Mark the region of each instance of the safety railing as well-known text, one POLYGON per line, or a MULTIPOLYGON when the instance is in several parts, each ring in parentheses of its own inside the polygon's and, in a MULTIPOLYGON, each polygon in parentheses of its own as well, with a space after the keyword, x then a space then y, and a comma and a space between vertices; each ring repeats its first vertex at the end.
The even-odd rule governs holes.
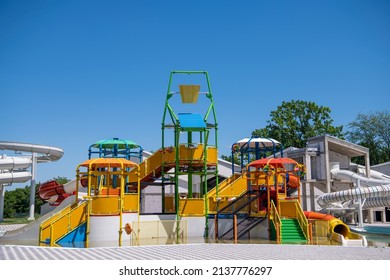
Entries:
MULTIPOLYGON (((163 164, 165 167, 170 168, 174 167, 176 162, 176 147, 165 147, 164 149, 160 149, 145 160, 139 164, 140 170, 140 176, 141 180, 148 176, 153 175, 153 177, 159 177, 161 174, 161 168, 163 164)), ((204 148, 203 144, 198 144, 195 146, 191 147, 184 145, 180 145, 179 150, 179 160, 183 165, 187 162, 199 161, 200 164, 203 164, 204 156, 204 148)), ((217 148, 211 146, 207 148, 207 164, 217 164, 218 160, 217 155, 217 148)), ((137 178, 137 169, 132 169, 130 176, 130 182, 136 182, 137 178)))
POLYGON ((86 222, 87 218, 87 210, 88 204, 86 200, 77 205, 71 205, 65 208, 55 215, 41 223, 40 228, 39 237, 40 245, 47 245, 54 246, 56 242, 70 232, 75 229, 82 224, 86 222))
MULTIPOLYGON (((231 186, 235 181, 241 177, 241 174, 236 173, 231 176, 223 181, 218 185, 218 194, 219 194, 224 191, 227 187, 231 187, 231 186)), ((208 192, 208 196, 209 198, 216 197, 217 190, 215 187, 208 192)))
POLYGON ((276 177, 278 178, 278 183, 282 182, 282 178, 281 174, 277 174, 275 175, 274 173, 271 175, 262 171, 247 171, 246 173, 245 171, 245 176, 249 184, 249 187, 254 189, 258 189, 265 188, 269 186, 274 186, 276 177))
POLYGON ((138 194, 128 193, 126 194, 124 194, 123 203, 123 212, 138 212, 138 194))
POLYGON ((90 214, 93 215, 118 215, 120 212, 120 197, 115 195, 110 195, 106 196, 94 196, 90 198, 91 200, 90 214))
POLYGON ((273 201, 271 200, 270 214, 269 217, 270 221, 273 225, 275 230, 275 239, 279 245, 281 242, 281 238, 280 234, 282 229, 282 224, 281 219, 279 215, 276 207, 273 201))
POLYGON ((218 210, 223 208, 229 204, 233 200, 239 197, 244 194, 247 190, 247 184, 246 179, 239 174, 234 174, 233 176, 225 180, 222 184, 218 186, 218 196, 215 188, 208 193, 209 213, 216 213, 218 210))
POLYGON ((157 221, 136 221, 132 222, 132 232, 133 236, 132 241, 132 245, 155 245, 178 244, 187 243, 188 233, 188 221, 184 220, 159 220, 157 221))
POLYGON ((324 220, 312 219, 307 221, 309 221, 309 226, 312 230, 311 239, 311 244, 316 245, 330 245, 330 238, 331 232, 328 220, 324 220))
POLYGON ((205 210, 204 199, 202 198, 188 198, 184 199, 180 199, 179 204, 179 210, 180 216, 204 216, 205 214, 205 210))
POLYGON ((298 201, 295 202, 295 203, 298 222, 305 236, 308 243, 309 243, 311 239, 310 232, 309 224, 307 219, 298 201))
POLYGON ((215 214, 222 209, 224 209, 225 208, 239 197, 242 195, 221 195, 217 197, 213 197, 208 199, 209 203, 209 213, 211 214, 215 214))
MULTIPOLYGON (((140 178, 142 179, 156 171, 162 164, 164 157, 164 161, 170 158, 174 161, 174 149, 166 150, 162 150, 160 149, 149 157, 140 163, 139 166, 140 178)), ((137 180, 137 169, 133 169, 130 174, 128 179, 132 182, 136 182, 137 180)))
MULTIPOLYGON (((191 145, 180 145, 179 148, 179 160, 183 162, 189 161, 188 162, 198 161, 203 164, 204 156, 204 145, 202 144, 193 144, 191 145)), ((218 160, 217 155, 217 148, 212 146, 209 146, 205 149, 207 149, 207 163, 210 164, 217 164, 218 160)))

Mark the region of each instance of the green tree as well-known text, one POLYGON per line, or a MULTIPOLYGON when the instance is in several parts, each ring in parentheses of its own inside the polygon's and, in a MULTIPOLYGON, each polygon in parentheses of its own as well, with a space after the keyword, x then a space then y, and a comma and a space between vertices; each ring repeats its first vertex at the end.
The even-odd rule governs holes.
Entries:
MULTIPOLYGON (((28 215, 30 206, 30 192, 31 186, 26 186, 23 188, 17 188, 13 190, 9 191, 6 190, 4 200, 4 218, 12 218, 18 216, 28 215)), ((39 182, 36 186, 35 201, 35 213, 40 213, 40 208, 45 202, 40 198, 38 193, 40 184, 39 182)), ((63 184, 70 181, 65 177, 56 177, 52 179, 58 182, 56 183, 63 184)))
MULTIPOLYGON (((378 112, 366 114, 359 113, 356 118, 356 120, 348 124, 349 129, 346 133, 346 136, 349 141, 360 145, 369 148, 370 154, 370 164, 374 165, 389 161, 390 161, 390 116, 388 111, 381 111, 383 112, 378 112)), ((358 158, 357 162, 362 163, 358 158)))
POLYGON ((278 106, 276 110, 270 112, 271 119, 267 121, 267 124, 265 128, 257 129, 252 132, 252 136, 273 138, 281 142, 285 148, 291 146, 299 148, 305 147, 308 138, 326 134, 340 138, 343 138, 343 126, 332 126, 333 120, 330 116, 331 111, 329 107, 318 106, 316 103, 309 101, 294 100, 287 102, 283 101, 282 105, 278 106))
POLYGON ((55 177, 51 180, 55 180, 58 184, 65 184, 69 182, 70 180, 68 178, 59 176, 57 177, 55 177))
POLYGON ((29 193, 30 188, 31 187, 27 186, 23 188, 17 188, 14 190, 5 192, 4 203, 4 218, 10 218, 14 217, 19 214, 23 214, 28 212, 29 210, 29 203, 30 191, 29 193))

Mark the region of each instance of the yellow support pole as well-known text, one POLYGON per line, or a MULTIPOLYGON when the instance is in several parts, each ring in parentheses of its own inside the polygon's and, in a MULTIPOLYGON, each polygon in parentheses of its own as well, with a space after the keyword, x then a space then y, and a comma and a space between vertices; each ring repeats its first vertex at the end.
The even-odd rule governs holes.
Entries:
MULTIPOLYGON (((119 218, 119 235, 119 246, 122 246, 122 236, 123 228, 122 230, 123 219, 122 210, 123 212, 123 207, 124 189, 124 183, 123 179, 124 175, 124 167, 122 162, 121 161, 121 166, 120 191, 120 203, 119 208, 120 206, 119 213, 120 217, 119 218)), ((107 193, 108 195, 108 192, 107 193)))
POLYGON ((138 219, 138 226, 137 241, 137 245, 139 245, 140 231, 140 190, 140 167, 141 166, 137 165, 137 181, 138 187, 137 185, 138 191, 137 205, 138 219))

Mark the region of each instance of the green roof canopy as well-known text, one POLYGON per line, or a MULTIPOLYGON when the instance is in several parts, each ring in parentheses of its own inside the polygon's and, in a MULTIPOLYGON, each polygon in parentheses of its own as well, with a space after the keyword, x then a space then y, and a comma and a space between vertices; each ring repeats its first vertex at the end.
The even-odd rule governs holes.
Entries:
POLYGON ((116 147, 120 149, 133 148, 137 148, 141 146, 130 140, 126 140, 115 138, 111 139, 101 140, 91 145, 90 147, 95 148, 106 148, 110 149, 116 146, 116 147))

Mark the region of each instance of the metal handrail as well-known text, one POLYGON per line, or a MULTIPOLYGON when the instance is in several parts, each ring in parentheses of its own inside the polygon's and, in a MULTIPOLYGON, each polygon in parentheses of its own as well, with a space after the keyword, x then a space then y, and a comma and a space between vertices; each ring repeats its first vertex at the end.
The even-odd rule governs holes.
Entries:
POLYGON ((49 218, 43 222, 41 223, 43 224, 48 221, 48 224, 40 227, 40 243, 45 243, 42 239, 42 232, 48 228, 50 228, 50 246, 54 246, 54 242, 53 237, 54 234, 53 229, 54 224, 61 220, 65 218, 68 220, 67 232, 64 235, 69 232, 71 220, 70 219, 72 213, 87 202, 88 201, 84 201, 76 206, 77 207, 72 208, 73 205, 70 205, 62 210, 58 216, 54 216, 49 218), (53 219, 53 217, 57 217, 56 218, 53 219))
POLYGON ((270 218, 271 220, 274 224, 276 232, 276 239, 279 244, 281 242, 281 238, 280 233, 282 228, 282 224, 281 219, 279 215, 276 207, 273 201, 271 200, 270 218))
POLYGON ((309 225, 308 221, 303 211, 298 202, 297 201, 295 205, 296 207, 296 211, 298 222, 300 225, 306 238, 308 242, 310 242, 309 225))

